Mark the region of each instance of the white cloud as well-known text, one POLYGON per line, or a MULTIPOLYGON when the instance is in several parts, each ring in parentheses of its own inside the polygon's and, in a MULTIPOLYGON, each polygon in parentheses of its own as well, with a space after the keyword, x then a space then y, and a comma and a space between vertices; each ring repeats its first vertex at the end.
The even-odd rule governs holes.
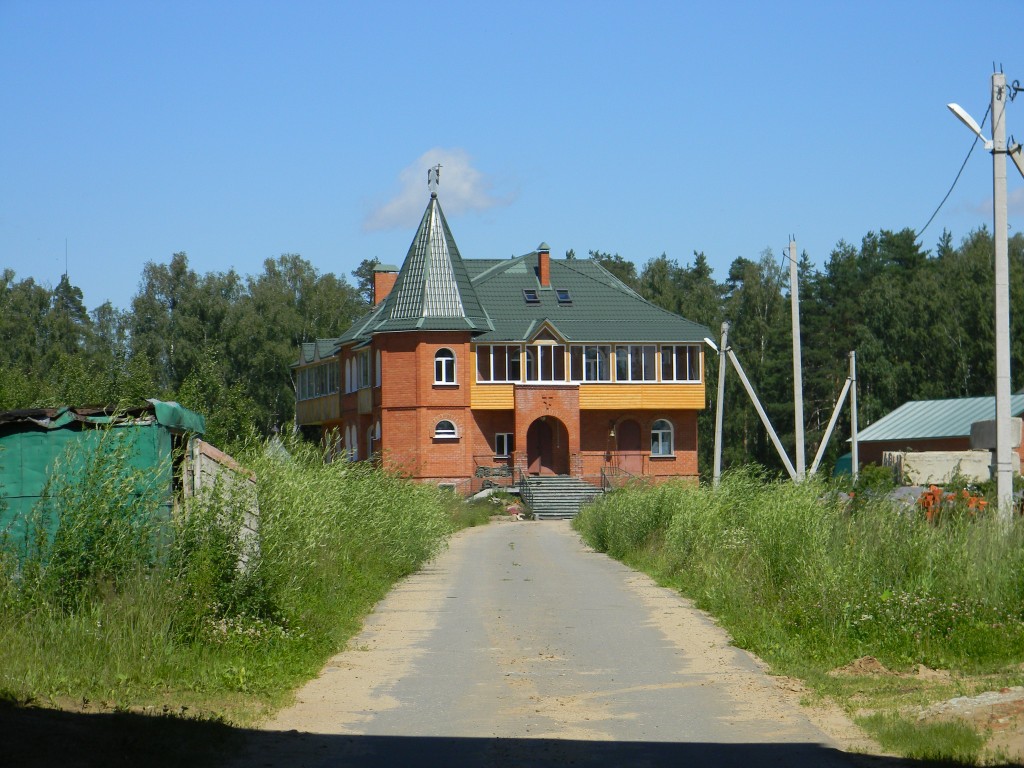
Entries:
POLYGON ((1024 187, 1020 187, 1008 193, 1008 215, 1024 216, 1024 187))
POLYGON ((481 210, 509 204, 512 196, 502 197, 493 192, 493 180, 472 166, 470 157, 464 149, 432 148, 399 173, 399 190, 396 195, 370 212, 363 221, 363 230, 368 231, 414 227, 419 221, 428 200, 427 171, 438 164, 442 165, 438 196, 446 213, 453 214, 473 210, 481 210))
MULTIPOLYGON (((1007 196, 1007 203, 1008 215, 1013 216, 1017 216, 1024 215, 1024 187, 1019 187, 1009 192, 1007 196)), ((989 197, 984 200, 976 203, 963 206, 970 213, 991 218, 993 206, 993 198, 989 197)))

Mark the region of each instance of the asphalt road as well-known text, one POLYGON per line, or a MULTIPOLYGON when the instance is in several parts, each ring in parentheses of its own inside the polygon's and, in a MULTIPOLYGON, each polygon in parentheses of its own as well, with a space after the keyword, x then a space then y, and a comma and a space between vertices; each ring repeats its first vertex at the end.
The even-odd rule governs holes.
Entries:
POLYGON ((852 764, 762 670, 758 661, 728 645, 724 634, 678 596, 611 559, 588 550, 566 523, 499 523, 461 533, 433 565, 402 583, 378 606, 348 650, 333 659, 318 678, 300 691, 296 702, 252 741, 243 766, 515 765, 596 765, 835 766, 852 764))

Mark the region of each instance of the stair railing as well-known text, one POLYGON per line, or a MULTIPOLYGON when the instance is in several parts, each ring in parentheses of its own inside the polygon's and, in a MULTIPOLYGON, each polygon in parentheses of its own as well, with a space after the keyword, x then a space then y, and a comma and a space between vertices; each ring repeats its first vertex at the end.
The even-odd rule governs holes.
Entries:
POLYGON ((622 487, 637 479, 635 475, 617 466, 601 467, 601 483, 602 489, 606 492, 622 487))
POLYGON ((528 475, 523 472, 521 468, 516 468, 516 477, 521 499, 529 506, 532 506, 533 498, 533 488, 530 484, 528 475))

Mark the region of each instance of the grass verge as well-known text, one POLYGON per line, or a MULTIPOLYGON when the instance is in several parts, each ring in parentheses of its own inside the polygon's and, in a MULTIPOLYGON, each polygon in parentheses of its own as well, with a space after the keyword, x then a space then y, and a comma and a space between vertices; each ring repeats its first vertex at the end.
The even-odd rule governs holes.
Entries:
MULTIPOLYGON (((774 483, 751 471, 733 472, 715 489, 676 485, 618 491, 584 510, 574 524, 590 545, 649 573, 688 596, 718 619, 738 644, 765 659, 775 671, 803 679, 819 695, 836 699, 873 734, 903 755, 917 752, 909 732, 920 729, 926 742, 949 730, 906 718, 908 708, 944 698, 990 690, 997 676, 1001 686, 1024 684, 1019 665, 1024 657, 1024 528, 1019 523, 1006 528, 990 517, 948 512, 938 524, 927 523, 915 509, 897 509, 880 497, 857 500, 823 483, 774 483), (863 656, 879 659, 883 674, 834 673, 863 656), (948 671, 941 679, 917 679, 916 667, 948 671)), ((939 758, 971 764, 988 758, 951 743, 949 747, 937 746, 939 758)))
MULTIPOLYGON (((9 713, 41 706, 92 718, 90 727, 120 728, 120 719, 101 715, 157 715, 161 724, 173 717, 212 727, 188 730, 214 748, 219 725, 251 726, 275 710, 359 629, 362 617, 395 583, 435 556, 455 529, 487 521, 488 508, 474 509, 436 488, 414 484, 363 464, 329 463, 311 446, 294 444, 285 460, 255 444, 240 458, 257 473, 260 515, 259 546, 240 535, 241 501, 225 489, 168 521, 160 501, 130 468, 125 447, 113 436, 101 443, 78 476, 55 470, 46 513, 58 515, 57 535, 48 537, 41 520, 30 542, 5 542, 0 554, 0 697, 9 713)), ((139 744, 144 756, 161 752, 160 743, 139 744)), ((175 728, 158 725, 155 730, 180 743, 175 728)), ((192 762, 217 764, 217 756, 196 753, 192 762)), ((178 755, 182 745, 167 743, 167 755, 178 755)))

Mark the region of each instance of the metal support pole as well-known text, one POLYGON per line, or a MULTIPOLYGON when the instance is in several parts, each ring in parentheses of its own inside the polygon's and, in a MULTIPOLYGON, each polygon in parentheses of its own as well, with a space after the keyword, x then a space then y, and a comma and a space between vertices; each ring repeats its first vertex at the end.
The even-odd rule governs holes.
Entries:
POLYGON ((796 480, 796 471, 768 418, 738 359, 731 349, 727 349, 727 353, 730 361, 737 372, 749 396, 787 471, 792 479, 796 480))
POLYGON ((716 407, 716 419, 713 469, 713 485, 718 486, 720 482, 722 459, 722 447, 726 359, 726 351, 728 347, 728 333, 730 326, 728 322, 723 322, 721 326, 721 337, 719 351, 719 365, 718 388, 716 407))
POLYGON ((857 409, 857 388, 856 365, 856 351, 850 351, 849 355, 850 367, 849 382, 850 380, 851 438, 851 465, 853 482, 856 483, 859 473, 858 434, 857 409))
POLYGON ((816 473, 834 429, 851 385, 851 381, 849 377, 845 381, 843 388, 835 406, 827 428, 818 449, 809 472, 812 476, 816 473))
POLYGON ((795 441, 796 481, 802 481, 805 476, 805 450, 802 373, 798 272, 796 257, 796 241, 791 237, 789 244, 789 270, 790 278, 793 358, 794 413, 795 427, 795 441))
POLYGON ((1000 519, 1008 523, 1012 517, 1013 499, 1011 451, 1011 401, 1008 249, 1005 109, 1008 97, 1004 73, 998 72, 992 75, 991 105, 993 140, 993 232, 995 248, 995 356, 996 454, 995 461, 1000 519))

